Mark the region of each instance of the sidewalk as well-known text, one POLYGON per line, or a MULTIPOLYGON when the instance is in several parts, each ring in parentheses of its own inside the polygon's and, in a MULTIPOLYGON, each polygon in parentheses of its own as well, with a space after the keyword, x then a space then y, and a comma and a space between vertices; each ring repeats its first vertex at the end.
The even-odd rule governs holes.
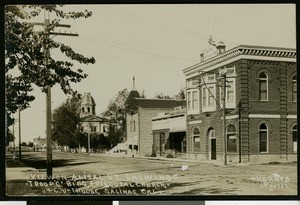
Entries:
POLYGON ((92 156, 104 156, 118 158, 123 158, 123 157, 135 159, 148 160, 164 161, 169 162, 176 162, 191 163, 195 163, 210 164, 218 166, 249 166, 252 164, 248 163, 234 163, 230 162, 226 165, 223 164, 223 161, 213 160, 205 160, 180 158, 175 158, 157 157, 151 157, 139 156, 135 155, 134 158, 132 158, 132 155, 118 154, 112 154, 94 153, 89 154, 92 156))
POLYGON ((26 194, 27 195, 35 195, 40 194, 40 190, 35 187, 31 187, 26 185, 26 182, 30 174, 43 174, 43 173, 32 167, 30 167, 25 164, 21 161, 19 160, 18 155, 14 158, 13 153, 6 153, 6 174, 5 172, 6 180, 6 194, 9 196, 21 196, 26 194))

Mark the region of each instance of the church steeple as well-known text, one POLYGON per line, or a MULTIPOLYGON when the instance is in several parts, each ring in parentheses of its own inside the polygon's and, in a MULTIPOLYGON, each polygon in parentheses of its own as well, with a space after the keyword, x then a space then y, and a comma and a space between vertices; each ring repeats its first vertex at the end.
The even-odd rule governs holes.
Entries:
POLYGON ((133 76, 133 82, 132 91, 135 91, 136 90, 135 85, 135 76, 133 76))
POLYGON ((134 104, 134 99, 136 98, 140 98, 140 96, 138 92, 135 87, 135 77, 133 76, 132 80, 133 82, 132 89, 129 94, 125 102, 125 106, 134 106, 135 102, 134 104))

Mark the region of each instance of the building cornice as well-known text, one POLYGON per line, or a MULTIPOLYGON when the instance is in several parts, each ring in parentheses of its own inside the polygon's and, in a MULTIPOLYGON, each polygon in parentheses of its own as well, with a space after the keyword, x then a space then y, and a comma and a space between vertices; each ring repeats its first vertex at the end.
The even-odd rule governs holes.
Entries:
POLYGON ((231 59, 233 59, 237 60, 243 58, 256 59, 260 60, 263 59, 268 60, 281 61, 296 62, 296 51, 295 49, 285 48, 271 47, 255 46, 241 45, 231 49, 224 53, 213 57, 205 61, 191 66, 184 69, 183 71, 186 76, 192 74, 196 72, 203 71, 206 69, 225 62, 227 61, 231 61, 232 63, 231 59))

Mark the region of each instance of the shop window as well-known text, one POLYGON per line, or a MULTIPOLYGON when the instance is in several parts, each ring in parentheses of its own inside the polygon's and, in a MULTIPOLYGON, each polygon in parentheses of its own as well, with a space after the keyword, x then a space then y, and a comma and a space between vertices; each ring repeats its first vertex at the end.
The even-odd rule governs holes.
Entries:
POLYGON ((198 92, 197 91, 193 91, 192 94, 192 109, 198 109, 198 103, 199 105, 198 100, 198 92))
POLYGON ((263 124, 260 125, 259 130, 259 148, 261 153, 269 152, 268 151, 268 129, 267 125, 263 123, 263 124))
POLYGON ((234 85, 233 81, 229 81, 227 82, 226 93, 227 91, 226 95, 227 95, 226 97, 227 103, 231 103, 234 102, 234 85))
POLYGON ((232 125, 228 126, 228 127, 226 131, 227 139, 227 151, 230 152, 237 152, 237 141, 236 130, 234 126, 232 125))
POLYGON ((136 129, 136 124, 134 120, 133 122, 133 130, 135 133, 136 129))
POLYGON ((200 152, 200 133, 199 129, 195 128, 193 132, 193 151, 196 152, 200 152))
POLYGON ((259 74, 259 97, 260 101, 268 101, 268 77, 266 73, 264 72, 263 72, 259 74))
POLYGON ((214 92, 214 86, 209 86, 208 90, 209 88, 208 97, 208 106, 211 107, 209 106, 214 106, 215 105, 214 92))
POLYGON ((190 109, 191 109, 191 92, 188 92, 187 95, 187 108, 190 109))
POLYGON ((294 126, 293 127, 292 132, 292 136, 293 148, 293 152, 297 153, 297 137, 298 139, 297 134, 297 125, 296 125, 294 126))
POLYGON ((207 91, 206 87, 203 87, 202 90, 202 106, 205 107, 207 106, 207 93, 206 89, 207 91))

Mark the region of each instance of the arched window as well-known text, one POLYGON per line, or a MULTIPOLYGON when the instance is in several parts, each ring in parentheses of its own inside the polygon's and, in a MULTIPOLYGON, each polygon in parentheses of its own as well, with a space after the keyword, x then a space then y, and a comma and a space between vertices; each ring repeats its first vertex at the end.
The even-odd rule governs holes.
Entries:
POLYGON ((259 97, 260 101, 268 101, 268 75, 264 72, 263 72, 259 74, 259 97))
POLYGON ((213 128, 210 128, 208 132, 208 137, 211 138, 215 138, 215 132, 213 128))
POLYGON ((268 129, 267 125, 263 123, 263 124, 260 125, 259 130, 259 146, 260 152, 268 152, 268 129))
POLYGON ((297 102, 297 79, 296 74, 292 79, 292 98, 293 102, 297 102))
POLYGON ((90 107, 87 107, 87 112, 90 113, 90 107))
POLYGON ((195 128, 193 132, 193 151, 196 152, 200 152, 200 133, 199 129, 195 128))
POLYGON ((295 125, 294 127, 293 125, 292 132, 292 136, 293 148, 293 152, 297 152, 297 125, 295 125))
POLYGON ((82 107, 82 113, 86 112, 85 111, 84 107, 82 107))
POLYGON ((234 126, 233 125, 229 125, 226 131, 227 139, 227 151, 230 152, 237 152, 237 141, 236 130, 234 126))

